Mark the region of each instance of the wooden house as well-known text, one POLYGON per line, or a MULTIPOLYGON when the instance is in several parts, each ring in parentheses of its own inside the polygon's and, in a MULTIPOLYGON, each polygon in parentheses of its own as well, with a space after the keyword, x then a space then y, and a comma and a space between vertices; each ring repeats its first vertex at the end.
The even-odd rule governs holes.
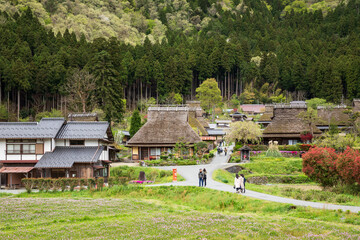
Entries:
POLYGON ((187 144, 189 148, 189 154, 192 155, 194 144, 201 141, 200 137, 198 135, 191 127, 188 122, 189 116, 189 107, 150 107, 148 110, 148 120, 131 139, 127 142, 127 146, 132 148, 132 160, 146 160, 159 159, 162 152, 173 153, 176 142, 183 142, 187 144))
POLYGON ((337 128, 341 129, 347 127, 349 124, 349 115, 345 113, 343 113, 347 110, 346 106, 337 106, 329 108, 330 107, 325 107, 319 106, 317 109, 318 117, 319 119, 316 124, 317 128, 324 132, 325 131, 329 130, 330 125, 334 125, 338 127, 337 128))
POLYGON ((268 104, 266 105, 265 106, 265 111, 260 117, 257 122, 257 123, 262 125, 263 128, 266 128, 271 122, 273 117, 274 105, 272 104, 268 104))
POLYGON ((245 114, 237 112, 234 113, 229 115, 231 116, 229 117, 232 117, 232 122, 240 121, 244 121, 248 118, 247 117, 245 114))
MULTIPOLYGON (((263 132, 263 139, 266 145, 270 140, 276 141, 280 144, 285 145, 292 145, 301 142, 300 134, 305 131, 310 131, 309 127, 310 126, 302 121, 298 116, 300 112, 307 111, 306 105, 274 105, 274 115, 271 123, 267 126, 263 132)), ((313 126, 313 130, 314 136, 321 136, 321 131, 315 126, 313 126)))
POLYGON ((12 187, 21 186, 21 179, 25 177, 47 177, 51 178, 66 177, 88 178, 91 177, 107 177, 109 173, 109 163, 115 158, 115 154, 110 145, 113 141, 111 130, 108 122, 81 122, 75 121, 67 122, 62 118, 44 118, 39 122, 14 122, 0 123, 0 162, 3 166, 0 170, 0 185, 8 186, 12 187))

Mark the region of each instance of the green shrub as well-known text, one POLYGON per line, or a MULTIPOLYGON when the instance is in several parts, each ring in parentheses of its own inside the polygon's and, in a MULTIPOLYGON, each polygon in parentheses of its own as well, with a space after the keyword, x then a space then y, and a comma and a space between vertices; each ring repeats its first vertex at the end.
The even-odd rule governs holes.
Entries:
POLYGON ((48 192, 52 186, 52 179, 48 178, 45 178, 44 181, 44 188, 45 192, 48 192))
POLYGON ((113 187, 115 185, 116 181, 115 177, 108 177, 108 185, 109 187, 113 187))
POLYGON ((62 178, 58 179, 61 189, 62 192, 64 192, 68 184, 68 179, 66 178, 62 178))
POLYGON ((94 189, 96 184, 96 180, 93 178, 88 178, 87 180, 88 184, 88 188, 91 190, 93 190, 94 189))
POLYGON ((104 178, 101 177, 97 179, 97 189, 100 191, 102 191, 104 184, 104 178))
POLYGON ((52 186, 53 190, 53 192, 57 192, 59 189, 61 184, 60 183, 60 179, 51 179, 52 186))
POLYGON ((27 193, 31 193, 32 190, 34 186, 35 180, 36 179, 28 178, 23 178, 21 181, 25 187, 25 188, 27 192, 27 193))
POLYGON ((80 190, 83 190, 85 185, 86 185, 88 181, 87 180, 87 179, 82 178, 79 180, 80 186, 80 190))
POLYGON ((127 185, 128 179, 127 177, 119 177, 118 180, 119 178, 119 183, 122 185, 127 185))
POLYGON ((274 183, 291 184, 296 184, 313 182, 307 176, 303 175, 279 175, 261 174, 251 174, 253 175, 248 175, 246 179, 249 183, 260 184, 274 183))
POLYGON ((79 179, 75 178, 70 178, 69 180, 68 178, 68 183, 70 187, 70 190, 71 192, 75 190, 73 189, 78 185, 79 181, 79 179))

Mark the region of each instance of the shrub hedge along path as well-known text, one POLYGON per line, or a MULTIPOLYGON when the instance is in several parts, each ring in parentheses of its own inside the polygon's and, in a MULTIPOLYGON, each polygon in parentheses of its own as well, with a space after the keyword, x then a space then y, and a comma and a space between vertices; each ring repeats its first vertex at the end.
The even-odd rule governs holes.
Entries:
MULTIPOLYGON (((175 168, 177 169, 177 173, 185 178, 185 181, 169 183, 162 184, 150 185, 148 186, 164 186, 168 185, 179 186, 198 186, 198 173, 200 168, 202 169, 206 168, 207 172, 207 185, 206 187, 220 191, 235 192, 232 186, 216 181, 212 179, 212 173, 217 169, 222 168, 226 168, 234 165, 238 165, 240 163, 227 163, 230 156, 229 153, 226 157, 223 152, 221 155, 216 154, 211 163, 203 165, 179 166, 170 166, 156 167, 165 170, 171 170, 175 168)), ((350 210, 348 211, 356 213, 360 212, 360 207, 352 206, 345 206, 315 202, 299 200, 275 196, 258 192, 247 190, 242 195, 253 198, 275 202, 292 204, 297 206, 301 206, 310 207, 321 209, 337 210, 341 209, 343 211, 350 210)), ((227 148, 232 151, 233 146, 227 148)))

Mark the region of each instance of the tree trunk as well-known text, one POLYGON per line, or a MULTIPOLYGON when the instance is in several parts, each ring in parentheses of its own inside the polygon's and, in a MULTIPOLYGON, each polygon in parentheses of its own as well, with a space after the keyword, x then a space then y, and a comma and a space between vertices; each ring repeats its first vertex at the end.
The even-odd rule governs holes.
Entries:
POLYGON ((18 95, 17 93, 18 97, 17 95, 18 100, 17 98, 18 105, 17 108, 17 119, 19 122, 20 116, 19 112, 20 114, 20 90, 18 90, 18 95))
POLYGON ((133 98, 132 105, 132 109, 135 109, 136 93, 136 89, 135 88, 136 82, 132 85, 133 89, 133 98))
POLYGON ((10 112, 9 106, 10 108, 10 104, 9 97, 10 93, 8 90, 7 95, 7 111, 10 112))
POLYGON ((230 70, 228 73, 228 94, 227 98, 229 101, 230 97, 230 70))
POLYGON ((2 86, 1 77, 1 73, 0 75, 0 106, 2 103, 2 86))
POLYGON ((238 89, 239 91, 239 83, 238 74, 239 70, 237 67, 237 72, 236 85, 236 96, 239 96, 238 89))

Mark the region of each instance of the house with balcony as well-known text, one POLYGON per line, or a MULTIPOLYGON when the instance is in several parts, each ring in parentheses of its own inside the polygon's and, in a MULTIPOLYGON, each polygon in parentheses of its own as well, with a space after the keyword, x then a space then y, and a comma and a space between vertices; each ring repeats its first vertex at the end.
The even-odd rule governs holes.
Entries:
POLYGON ((107 178, 109 174, 109 164, 115 157, 115 151, 111 146, 113 139, 109 123, 107 122, 93 122, 67 121, 63 118, 44 118, 39 122, 6 122, 0 123, 0 186, 8 186, 13 187, 20 186, 22 178, 26 177, 39 178, 37 177, 55 178, 64 177, 68 178, 73 177, 79 178, 102 177, 107 178))

